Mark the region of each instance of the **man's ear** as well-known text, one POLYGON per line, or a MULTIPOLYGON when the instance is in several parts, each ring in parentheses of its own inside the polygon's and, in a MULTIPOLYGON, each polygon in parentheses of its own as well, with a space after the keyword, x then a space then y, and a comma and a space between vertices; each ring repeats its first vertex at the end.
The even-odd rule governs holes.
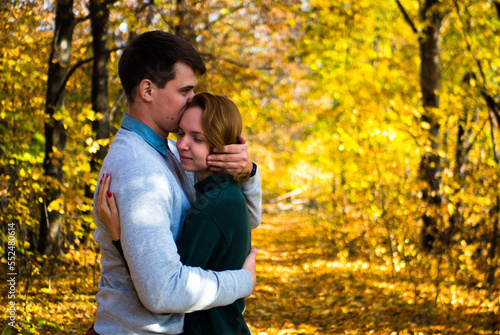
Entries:
POLYGON ((139 85, 139 92, 138 92, 140 97, 147 102, 151 102, 153 98, 152 97, 153 86, 154 84, 148 79, 143 79, 139 85))

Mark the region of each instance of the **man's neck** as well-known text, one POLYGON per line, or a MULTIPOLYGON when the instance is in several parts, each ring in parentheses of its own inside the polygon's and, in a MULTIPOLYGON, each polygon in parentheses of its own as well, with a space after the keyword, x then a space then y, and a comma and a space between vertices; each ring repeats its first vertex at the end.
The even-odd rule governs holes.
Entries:
POLYGON ((146 117, 146 114, 137 109, 136 109, 129 107, 128 110, 127 114, 131 117, 141 122, 147 126, 152 130, 165 141, 166 141, 170 133, 162 131, 149 117, 146 117))

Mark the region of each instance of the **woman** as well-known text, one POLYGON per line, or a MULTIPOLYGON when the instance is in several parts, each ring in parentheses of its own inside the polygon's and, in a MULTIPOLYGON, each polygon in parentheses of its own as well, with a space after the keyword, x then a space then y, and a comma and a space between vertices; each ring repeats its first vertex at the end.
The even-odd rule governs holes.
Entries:
MULTIPOLYGON (((221 148, 225 145, 237 143, 242 131, 242 123, 241 116, 236 106, 227 98, 206 93, 202 93, 195 96, 182 117, 179 126, 179 136, 177 143, 181 166, 184 170, 194 172, 197 182, 195 186, 197 197, 186 216, 183 231, 176 242, 182 264, 218 271, 240 269, 250 251, 251 237, 247 206, 239 184, 248 180, 249 174, 233 176, 223 173, 213 173, 206 164, 206 157, 216 148, 221 148)), ((184 334, 251 334, 242 316, 245 306, 243 298, 230 305, 203 311, 185 314, 184 334)), ((98 203, 99 215, 108 227, 115 241, 120 239, 120 221, 114 197, 109 190, 110 177, 106 176, 100 187, 98 203)), ((115 243, 118 249, 121 250, 119 243, 115 243)))

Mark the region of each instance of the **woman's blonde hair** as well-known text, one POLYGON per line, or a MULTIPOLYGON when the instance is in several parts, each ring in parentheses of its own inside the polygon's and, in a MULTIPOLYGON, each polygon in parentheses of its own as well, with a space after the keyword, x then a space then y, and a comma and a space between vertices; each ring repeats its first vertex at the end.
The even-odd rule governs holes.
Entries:
MULTIPOLYGON (((239 137, 242 132, 242 120, 240 112, 234 103, 226 97, 207 93, 200 93, 195 95, 189 105, 191 107, 196 106, 202 109, 202 126, 209 145, 210 152, 212 153, 214 148, 222 149, 226 145, 235 144, 239 144, 239 137)), ((244 173, 233 176, 233 182, 240 183, 247 181, 250 177, 249 173, 244 173)))

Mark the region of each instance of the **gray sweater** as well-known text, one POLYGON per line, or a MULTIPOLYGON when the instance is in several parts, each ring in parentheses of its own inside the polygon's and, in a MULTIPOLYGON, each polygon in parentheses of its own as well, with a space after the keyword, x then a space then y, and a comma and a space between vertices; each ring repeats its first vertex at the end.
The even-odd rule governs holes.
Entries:
MULTIPOLYGON (((184 217, 194 197, 194 174, 181 171, 174 141, 168 141, 168 145, 148 127, 125 114, 121 129, 117 133, 103 164, 99 178, 105 173, 111 175, 111 190, 115 195, 120 212, 121 226, 121 243, 130 271, 129 275, 119 253, 112 243, 112 237, 94 208, 94 215, 97 226, 94 237, 101 249, 101 278, 97 296, 97 314, 94 328, 100 335, 133 334, 178 334, 183 332, 183 313, 227 305, 238 299, 248 297, 252 291, 252 281, 250 273, 245 270, 215 272, 182 265, 176 247, 175 241, 182 228, 184 217)), ((261 188, 259 176, 257 174, 241 187, 247 201, 252 226, 256 227, 260 221, 261 188)), ((94 203, 98 197, 95 193, 94 203)))

